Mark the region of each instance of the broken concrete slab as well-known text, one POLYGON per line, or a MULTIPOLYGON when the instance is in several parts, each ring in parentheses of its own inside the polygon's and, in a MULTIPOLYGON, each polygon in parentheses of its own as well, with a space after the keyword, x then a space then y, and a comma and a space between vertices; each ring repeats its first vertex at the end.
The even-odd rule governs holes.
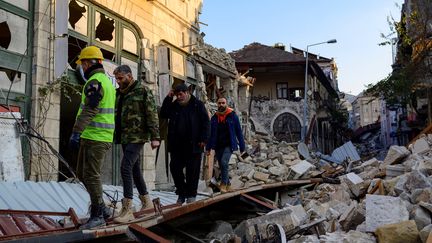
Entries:
POLYGON ((419 235, 422 243, 423 242, 427 242, 429 236, 432 231, 432 224, 425 226, 424 228, 420 230, 419 235))
POLYGON ((254 175, 253 176, 254 179, 257 180, 265 182, 269 181, 268 180, 270 175, 269 174, 258 171, 255 171, 254 175))
POLYGON ((315 166, 305 160, 303 160, 298 163, 290 167, 291 171, 290 176, 294 177, 292 178, 294 179, 296 179, 300 178, 300 177, 311 169, 315 166), (291 173, 294 173, 292 176, 291 173))
POLYGON ((383 164, 384 166, 393 164, 400 161, 400 160, 404 158, 410 154, 410 151, 404 146, 402 146, 392 145, 389 150, 383 162, 383 164))
POLYGON ((396 223, 408 220, 409 218, 409 214, 404 204, 400 198, 388 196, 373 195, 367 194, 366 197, 366 232, 374 232, 380 225, 396 223))
POLYGON ((343 230, 347 231, 351 230, 355 230, 358 226, 364 222, 365 222, 365 211, 362 206, 357 204, 358 203, 352 203, 347 209, 341 216, 339 220, 339 222, 343 230))
POLYGON ((398 242, 403 243, 416 243, 420 241, 419 232, 417 228, 416 224, 414 220, 410 220, 408 221, 404 221, 397 223, 380 226, 376 229, 375 233, 380 243, 394 243, 398 242))
POLYGON ((422 154, 426 152, 430 151, 430 147, 426 137, 422 137, 422 138, 417 139, 414 143, 412 147, 412 153, 415 154, 422 154))
POLYGON ((365 192, 367 188, 364 183, 364 180, 356 174, 351 172, 352 173, 345 174, 347 175, 341 177, 341 181, 342 179, 347 185, 350 190, 353 194, 353 195, 357 197, 364 193, 365 192))
POLYGON ((432 188, 421 188, 413 190, 413 191, 410 198, 411 198, 411 202, 416 204, 422 202, 428 203, 432 203, 432 188))
POLYGON ((413 211, 413 215, 412 219, 414 219, 416 223, 418 230, 420 230, 424 228, 426 226, 431 224, 431 217, 429 211, 417 205, 413 211))
POLYGON ((432 186, 430 182, 427 177, 418 171, 417 172, 416 170, 409 173, 408 174, 407 180, 405 184, 405 188, 410 192, 413 192, 413 190, 418 189, 431 187, 432 186))
POLYGON ((242 222, 234 229, 234 233, 238 236, 242 238, 246 242, 253 242, 254 236, 259 232, 261 234, 266 231, 267 225, 272 224, 277 224, 281 225, 286 232, 294 229, 296 224, 296 223, 291 216, 292 210, 287 209, 285 210, 279 210, 276 212, 258 217, 246 220, 242 222), (257 228, 258 232, 256 232, 257 228))
POLYGON ((374 236, 373 235, 357 231, 353 231, 345 232, 338 231, 336 232, 330 233, 326 233, 326 234, 320 237, 321 242, 346 242, 371 243, 375 243, 376 241, 374 236))

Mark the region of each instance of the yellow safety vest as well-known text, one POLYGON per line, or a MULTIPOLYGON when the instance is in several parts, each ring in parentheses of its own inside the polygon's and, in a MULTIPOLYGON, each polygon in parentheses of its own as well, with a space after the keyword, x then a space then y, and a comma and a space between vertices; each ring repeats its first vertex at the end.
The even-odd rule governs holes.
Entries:
POLYGON ((86 83, 83 88, 81 103, 77 114, 77 118, 81 113, 85 103, 85 98, 86 98, 84 89, 88 84, 91 81, 95 79, 101 83, 103 91, 103 95, 102 99, 99 103, 98 107, 99 111, 92 120, 90 124, 86 127, 81 135, 81 138, 98 141, 107 142, 112 142, 115 126, 115 113, 114 115, 116 93, 115 89, 111 81, 105 74, 101 73, 97 73, 92 75, 86 83))

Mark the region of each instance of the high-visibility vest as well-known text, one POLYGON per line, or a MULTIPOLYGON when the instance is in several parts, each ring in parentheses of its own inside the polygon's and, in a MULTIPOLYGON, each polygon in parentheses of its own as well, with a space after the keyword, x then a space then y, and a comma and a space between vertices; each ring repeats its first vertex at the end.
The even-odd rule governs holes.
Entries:
POLYGON ((98 141, 107 142, 112 142, 114 133, 115 125, 115 113, 114 115, 116 93, 115 89, 111 81, 105 74, 101 73, 97 73, 92 75, 86 83, 83 88, 81 103, 77 114, 77 118, 80 115, 84 106, 85 102, 86 95, 84 90, 88 83, 95 79, 101 83, 103 91, 103 96, 98 106, 99 111, 92 120, 88 126, 84 130, 81 135, 81 138, 98 141))

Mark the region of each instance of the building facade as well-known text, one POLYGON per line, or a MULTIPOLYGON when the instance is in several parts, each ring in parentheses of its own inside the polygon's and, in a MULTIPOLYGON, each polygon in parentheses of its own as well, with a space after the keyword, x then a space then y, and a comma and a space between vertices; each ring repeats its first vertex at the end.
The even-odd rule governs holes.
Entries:
MULTIPOLYGON (((233 104, 237 104, 239 95, 246 88, 239 88, 238 79, 232 58, 222 50, 206 45, 200 31, 199 18, 202 8, 202 0, 123 0, 119 1, 103 0, 64 0, 60 1, 44 0, 0 0, 0 31, 5 34, 0 35, 0 87, 3 95, 0 96, 0 111, 19 110, 30 127, 44 139, 26 138, 23 142, 26 178, 34 181, 63 180, 72 175, 68 167, 74 168, 76 155, 68 149, 68 141, 78 108, 82 81, 81 76, 75 62, 80 50, 89 44, 101 48, 105 59, 103 63, 107 73, 115 84, 112 72, 117 65, 124 64, 131 66, 135 78, 142 80, 153 91, 159 105, 172 87, 177 83, 184 82, 192 86, 194 94, 204 100, 210 109, 216 90, 232 98, 233 104), (59 151, 65 162, 54 155, 55 151, 59 151)), ((146 145, 143 154, 143 167, 145 179, 151 189, 170 181, 166 162, 168 157, 163 142, 159 152, 153 151, 146 145)), ((113 146, 106 159, 102 174, 103 184, 120 184, 120 163, 121 151, 119 146, 113 146)))

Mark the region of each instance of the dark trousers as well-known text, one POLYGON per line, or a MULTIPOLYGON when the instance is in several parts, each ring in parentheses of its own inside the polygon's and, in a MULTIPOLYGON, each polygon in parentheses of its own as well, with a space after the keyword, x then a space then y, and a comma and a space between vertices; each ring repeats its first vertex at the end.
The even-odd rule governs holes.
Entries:
POLYGON ((202 153, 192 153, 191 150, 187 151, 177 151, 171 152, 171 158, 170 167, 171 173, 173 177, 176 189, 176 193, 180 196, 185 198, 190 197, 195 197, 197 194, 201 162, 201 157, 202 153), (186 168, 186 174, 185 176, 182 169, 186 168))
POLYGON ((105 156, 106 152, 111 148, 111 143, 90 140, 81 138, 79 151, 78 153, 77 170, 76 170, 78 179, 83 182, 90 196, 91 204, 94 205, 99 205, 103 203, 102 187, 101 176, 101 170, 105 156))
POLYGON ((140 162, 140 153, 144 145, 143 143, 139 143, 135 144, 122 144, 123 156, 121 163, 121 173, 123 184, 123 194, 125 198, 133 199, 133 182, 134 182, 140 195, 148 194, 145 182, 141 171, 140 162))

